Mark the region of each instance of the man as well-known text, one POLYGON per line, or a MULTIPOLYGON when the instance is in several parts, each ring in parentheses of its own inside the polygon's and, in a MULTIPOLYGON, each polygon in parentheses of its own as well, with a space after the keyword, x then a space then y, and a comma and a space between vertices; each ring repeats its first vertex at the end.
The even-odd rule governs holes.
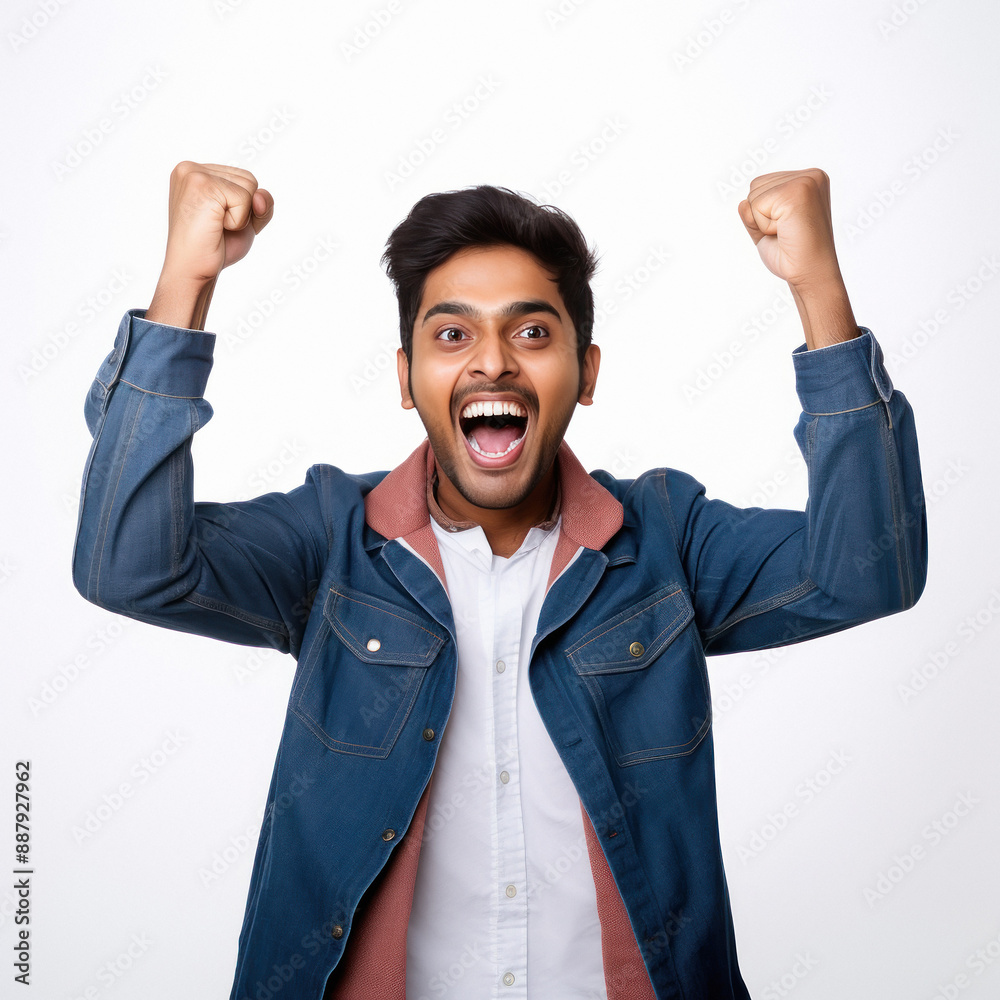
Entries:
POLYGON ((402 344, 397 362, 402 405, 418 411, 429 438, 393 472, 352 475, 322 464, 294 491, 231 504, 193 503, 190 438, 212 413, 203 397, 214 338, 203 329, 217 275, 244 255, 273 214, 273 197, 244 169, 183 161, 171 176, 169 233, 163 271, 148 311, 129 310, 88 397, 87 416, 95 441, 85 472, 74 567, 75 586, 91 601, 142 621, 291 652, 299 660, 268 796, 240 940, 232 998, 494 997, 743 998, 718 833, 706 654, 765 648, 825 634, 910 607, 924 588, 926 535, 916 438, 909 404, 891 385, 871 331, 856 326, 834 250, 827 176, 817 169, 756 177, 739 212, 766 265, 790 285, 806 335, 793 357, 802 413, 794 433, 809 467, 808 511, 741 509, 705 497, 701 483, 673 469, 655 469, 630 482, 585 472, 562 439, 575 407, 593 400, 601 353, 591 341, 593 256, 571 218, 502 189, 483 187, 426 197, 392 233, 384 256, 399 299, 402 344))

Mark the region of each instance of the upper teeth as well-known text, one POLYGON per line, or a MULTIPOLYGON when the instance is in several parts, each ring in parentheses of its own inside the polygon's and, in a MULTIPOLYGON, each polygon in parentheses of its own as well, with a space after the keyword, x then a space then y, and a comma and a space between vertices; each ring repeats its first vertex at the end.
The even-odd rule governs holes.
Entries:
POLYGON ((468 404, 461 413, 461 418, 471 418, 485 416, 511 415, 517 417, 527 417, 527 412, 519 403, 511 401, 479 401, 468 404))

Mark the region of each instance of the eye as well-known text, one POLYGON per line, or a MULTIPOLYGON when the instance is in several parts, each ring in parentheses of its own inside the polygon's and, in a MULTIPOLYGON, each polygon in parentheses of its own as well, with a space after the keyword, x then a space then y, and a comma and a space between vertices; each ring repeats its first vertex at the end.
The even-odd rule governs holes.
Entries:
POLYGON ((459 342, 465 337, 464 331, 458 328, 448 327, 439 332, 436 339, 454 343, 459 342))
POLYGON ((517 335, 519 337, 523 337, 526 339, 542 339, 548 336, 548 332, 543 326, 530 326, 520 331, 517 335))

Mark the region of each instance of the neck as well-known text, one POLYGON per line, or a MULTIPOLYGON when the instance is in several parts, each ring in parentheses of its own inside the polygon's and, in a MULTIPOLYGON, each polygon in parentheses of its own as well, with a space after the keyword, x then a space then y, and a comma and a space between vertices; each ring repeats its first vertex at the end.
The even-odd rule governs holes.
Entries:
POLYGON ((463 497, 443 472, 438 468, 436 499, 443 513, 453 520, 474 522, 482 527, 492 551, 496 556, 509 557, 517 551, 531 527, 545 520, 549 515, 555 501, 557 484, 554 462, 529 495, 520 503, 513 507, 502 509, 484 508, 476 506, 463 497))

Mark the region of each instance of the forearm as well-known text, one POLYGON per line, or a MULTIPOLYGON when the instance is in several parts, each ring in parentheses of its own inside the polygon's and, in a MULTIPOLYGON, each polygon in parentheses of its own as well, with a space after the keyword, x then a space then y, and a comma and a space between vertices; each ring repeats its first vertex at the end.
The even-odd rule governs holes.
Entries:
POLYGON ((146 321, 192 330, 204 331, 208 312, 217 279, 203 282, 174 278, 164 272, 160 277, 145 316, 146 321))
POLYGON ((911 607, 923 589, 927 564, 925 516, 918 449, 912 411, 904 395, 892 389, 876 340, 864 329, 859 336, 817 352, 800 348, 793 353, 801 412, 794 434, 807 465, 809 493, 805 511, 734 507, 719 500, 695 499, 684 522, 684 547, 687 573, 695 593, 696 609, 707 652, 720 653, 771 647, 823 635, 911 607))
POLYGON ((812 350, 829 346, 857 337, 861 332, 856 322, 847 291, 839 273, 821 286, 798 287, 790 282, 789 287, 802 324, 807 349, 812 350))
POLYGON ((236 504, 194 503, 191 443, 194 433, 209 420, 213 412, 203 394, 212 363, 214 334, 145 323, 134 309, 122 320, 114 350, 102 365, 87 400, 86 417, 94 440, 85 470, 73 566, 74 582, 80 593, 93 603, 147 622, 245 644, 268 645, 295 652, 301 640, 310 590, 317 585, 329 547, 317 496, 311 482, 288 494, 273 494, 236 504))

